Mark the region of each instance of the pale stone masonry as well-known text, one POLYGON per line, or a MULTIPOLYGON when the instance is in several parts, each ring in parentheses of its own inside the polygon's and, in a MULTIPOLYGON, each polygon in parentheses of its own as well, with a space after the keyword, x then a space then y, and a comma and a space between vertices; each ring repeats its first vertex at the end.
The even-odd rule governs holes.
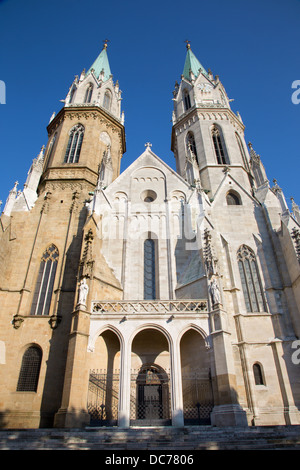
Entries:
POLYGON ((177 172, 170 168, 147 142, 138 158, 120 175, 121 159, 126 150, 124 121, 119 84, 112 79, 105 45, 94 64, 73 81, 61 111, 52 116, 47 128, 48 142, 31 164, 23 191, 19 191, 17 182, 8 196, 0 221, 0 384, 0 425, 4 427, 79 427, 108 424, 121 426, 209 424, 219 426, 300 424, 300 380, 297 350, 300 333, 299 284, 300 219, 298 206, 294 201, 290 212, 277 180, 270 185, 261 159, 251 144, 245 145, 243 120, 230 109, 230 101, 220 80, 204 69, 187 44, 186 60, 180 83, 175 83, 171 147, 175 155, 177 172))

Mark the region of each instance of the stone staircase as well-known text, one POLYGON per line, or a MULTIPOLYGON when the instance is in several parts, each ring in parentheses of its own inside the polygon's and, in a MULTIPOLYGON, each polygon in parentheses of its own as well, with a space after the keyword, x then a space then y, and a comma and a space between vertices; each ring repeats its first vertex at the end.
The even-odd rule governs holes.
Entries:
POLYGON ((132 428, 127 429, 115 428, 57 429, 32 429, 22 430, 18 429, 0 430, 0 450, 104 450, 108 452, 129 451, 168 451, 172 452, 177 451, 183 452, 193 450, 300 450, 300 426, 272 426, 241 428, 237 427, 218 428, 210 426, 192 426, 179 429, 170 427, 132 428))

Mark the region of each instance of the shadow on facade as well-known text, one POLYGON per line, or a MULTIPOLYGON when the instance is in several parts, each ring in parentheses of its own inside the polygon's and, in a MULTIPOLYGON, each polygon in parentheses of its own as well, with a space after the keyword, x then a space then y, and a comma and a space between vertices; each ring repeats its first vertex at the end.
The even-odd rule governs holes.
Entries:
POLYGON ((52 329, 52 335, 50 341, 49 356, 47 360, 47 365, 41 407, 41 417, 40 428, 53 427, 54 417, 61 405, 64 382, 66 364, 68 351, 69 337, 76 292, 77 278, 82 242, 83 232, 83 228, 86 218, 86 211, 84 207, 80 212, 77 233, 73 238, 65 255, 65 266, 61 282, 61 291, 57 293, 59 296, 57 308, 57 315, 60 316, 61 320, 56 329, 52 329))
POLYGON ((200 251, 201 245, 195 233, 192 229, 191 213, 188 205, 182 202, 178 215, 179 233, 174 253, 175 257, 177 281, 176 292, 176 298, 181 299, 196 299, 207 298, 207 285, 205 276, 205 272, 200 251))

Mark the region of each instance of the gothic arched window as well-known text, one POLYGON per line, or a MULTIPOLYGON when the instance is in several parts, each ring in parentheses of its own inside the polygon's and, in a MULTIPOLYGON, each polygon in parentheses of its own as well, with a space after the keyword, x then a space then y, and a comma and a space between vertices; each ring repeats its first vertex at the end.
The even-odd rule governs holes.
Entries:
POLYGON ((107 90, 105 93, 103 102, 103 106, 105 109, 110 110, 111 104, 111 95, 110 91, 107 90))
POLYGON ((93 90, 93 86, 91 83, 87 88, 85 94, 84 103, 90 103, 91 101, 92 94, 93 90))
POLYGON ((184 90, 183 94, 184 102, 185 111, 186 111, 191 108, 191 103, 189 93, 187 90, 184 90))
POLYGON ((76 87, 74 86, 73 86, 70 93, 69 103, 72 103, 73 101, 74 96, 76 91, 76 87))
POLYGON ((264 385, 264 380, 263 375, 262 368, 259 363, 255 363, 253 366, 253 370, 255 385, 264 385))
POLYGON ((57 136, 57 133, 55 133, 55 134, 51 140, 49 145, 47 157, 47 164, 49 163, 51 158, 53 154, 54 146, 57 136))
POLYGON ((146 239, 144 242, 144 299, 152 300, 156 298, 156 278, 155 273, 156 275, 155 262, 155 245, 154 240, 150 239, 146 239))
POLYGON ((226 157, 225 148, 223 140, 223 137, 220 130, 217 126, 213 126, 212 131, 212 137, 216 156, 218 164, 226 164, 228 163, 226 157))
POLYGON ((238 263, 244 297, 247 311, 250 312, 257 312, 266 311, 266 305, 264 300, 261 282, 258 269, 255 255, 253 251, 246 245, 242 245, 239 249, 237 253, 238 263))
POLYGON ((32 303, 30 315, 48 315, 49 313, 50 306, 54 283, 58 260, 58 250, 55 245, 51 244, 44 253, 41 260, 32 303))
POLYGON ((188 132, 187 137, 187 147, 188 151, 190 151, 195 157, 198 163, 198 161, 196 146, 194 136, 192 132, 188 132))
POLYGON ((241 201, 239 196, 236 192, 232 191, 229 191, 226 196, 226 199, 227 205, 241 205, 241 201))
POLYGON ((17 391, 32 392, 36 392, 38 384, 41 363, 42 357, 42 352, 40 348, 36 346, 30 346, 25 352, 23 356, 17 386, 17 391))
POLYGON ((84 129, 83 125, 79 124, 78 124, 72 128, 69 134, 69 139, 65 155, 64 162, 65 163, 78 163, 84 134, 84 129))

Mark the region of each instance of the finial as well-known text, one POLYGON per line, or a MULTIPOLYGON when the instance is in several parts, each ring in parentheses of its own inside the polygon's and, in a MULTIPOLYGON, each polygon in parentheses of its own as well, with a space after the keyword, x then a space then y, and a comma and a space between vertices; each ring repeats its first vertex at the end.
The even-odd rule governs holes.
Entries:
POLYGON ((109 39, 105 39, 103 42, 103 49, 107 49, 107 45, 109 44, 107 44, 110 40, 109 39))
POLYGON ((145 147, 150 148, 152 147, 152 144, 150 142, 146 142, 145 147))
POLYGON ((190 49, 190 41, 188 40, 183 41, 186 43, 186 48, 189 49, 190 49))

